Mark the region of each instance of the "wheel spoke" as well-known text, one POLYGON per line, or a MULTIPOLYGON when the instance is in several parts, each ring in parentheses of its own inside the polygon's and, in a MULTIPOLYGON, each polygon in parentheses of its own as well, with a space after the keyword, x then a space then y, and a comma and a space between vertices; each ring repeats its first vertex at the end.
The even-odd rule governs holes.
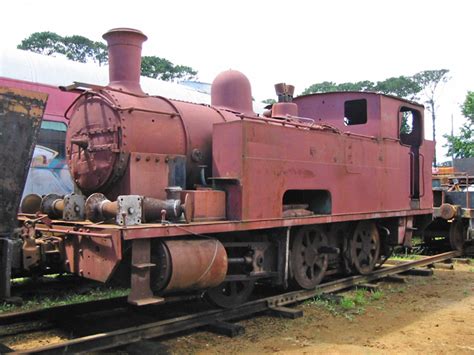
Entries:
POLYGON ((322 236, 319 234, 313 239, 312 243, 313 249, 314 247, 317 251, 318 247, 322 244, 322 236))
POLYGON ((315 261, 315 265, 316 265, 320 268, 318 269, 323 269, 324 263, 325 261, 325 257, 322 256, 318 256, 315 261))
POLYGON ((369 264, 371 264, 374 258, 374 256, 370 253, 367 254, 369 264))
POLYGON ((303 238, 303 242, 302 244, 307 247, 308 246, 310 245, 309 234, 307 233, 305 233, 303 238))

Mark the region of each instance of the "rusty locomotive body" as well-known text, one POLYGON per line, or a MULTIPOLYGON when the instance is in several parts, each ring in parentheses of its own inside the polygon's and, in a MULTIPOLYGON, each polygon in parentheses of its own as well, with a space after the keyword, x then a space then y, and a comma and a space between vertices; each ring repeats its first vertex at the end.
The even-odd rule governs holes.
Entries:
POLYGON ((161 302, 167 294, 183 291, 203 290, 214 303, 226 307, 244 301, 251 293, 255 282, 269 283, 275 286, 313 288, 327 275, 344 272, 369 273, 393 245, 409 245, 416 224, 432 218, 431 173, 433 143, 423 139, 423 105, 379 94, 350 92, 307 95, 293 99, 293 86, 276 84, 278 102, 262 115, 253 113, 250 82, 238 71, 223 72, 212 83, 212 105, 200 105, 144 94, 139 85, 141 46, 146 37, 137 30, 117 29, 104 34, 109 46, 110 84, 106 87, 92 87, 80 95, 65 115, 70 121, 66 141, 66 151, 72 176, 77 187, 77 193, 65 196, 47 195, 40 198, 31 195, 23 201, 21 219, 25 224, 18 239, 19 252, 15 269, 18 274, 38 270, 65 271, 103 282, 116 278, 131 280, 130 302, 138 305, 161 302))

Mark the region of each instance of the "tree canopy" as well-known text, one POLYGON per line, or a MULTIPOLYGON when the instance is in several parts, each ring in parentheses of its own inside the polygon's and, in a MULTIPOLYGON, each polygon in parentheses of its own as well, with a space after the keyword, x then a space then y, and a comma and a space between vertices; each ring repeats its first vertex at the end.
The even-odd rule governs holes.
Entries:
POLYGON ((52 55, 55 53, 61 53, 64 51, 63 46, 63 38, 57 34, 52 32, 44 31, 46 32, 36 32, 32 34, 27 38, 23 40, 17 47, 19 49, 28 50, 37 53, 45 55, 52 55))
POLYGON ((303 95, 314 93, 330 92, 341 91, 373 91, 374 82, 366 81, 356 82, 354 83, 348 82, 337 84, 331 81, 326 81, 314 84, 307 88, 303 91, 303 95))
POLYGON ((21 42, 17 47, 19 49, 27 50, 45 55, 49 55, 60 54, 65 55, 68 59, 84 63, 89 61, 93 61, 102 64, 107 62, 107 49, 105 44, 101 42, 95 42, 85 37, 77 35, 63 37, 53 32, 35 32, 21 42))
POLYGON ((456 136, 452 135, 443 135, 449 142, 444 146, 449 148, 447 155, 457 158, 463 158, 474 157, 474 132, 473 134, 474 126, 474 92, 470 91, 467 94, 464 102, 461 106, 462 114, 468 119, 460 129, 460 134, 456 136))
POLYGON ((265 99, 261 101, 263 104, 270 105, 275 104, 277 101, 276 100, 272 98, 267 98, 269 99, 265 99))
POLYGON ((340 91, 370 91, 393 95, 412 100, 417 99, 416 95, 423 89, 412 77, 402 76, 385 79, 386 80, 375 82, 367 80, 355 82, 348 82, 337 84, 333 82, 326 81, 314 84, 304 90, 303 94, 340 91))
MULTIPOLYGON (((427 109, 431 112, 432 118, 432 138, 435 143, 436 141, 436 111, 437 107, 436 102, 438 98, 439 92, 440 87, 450 79, 448 75, 449 71, 448 69, 441 69, 439 70, 428 70, 422 71, 418 73, 413 76, 413 80, 418 84, 423 91, 426 98, 427 109)), ((435 144, 434 165, 435 167, 437 165, 436 150, 436 146, 435 144)))
MULTIPOLYGON (((98 63, 101 65, 108 63, 108 53, 106 43, 93 41, 83 36, 78 35, 66 36, 61 36, 53 32, 35 32, 21 42, 16 48, 26 50, 46 55, 51 55, 60 54, 71 60, 84 63, 90 61, 98 63)), ((180 65, 175 65, 167 59, 156 56, 142 56, 141 74, 148 77, 169 81, 180 79, 188 80, 195 79, 197 75, 197 71, 188 66, 180 65)))

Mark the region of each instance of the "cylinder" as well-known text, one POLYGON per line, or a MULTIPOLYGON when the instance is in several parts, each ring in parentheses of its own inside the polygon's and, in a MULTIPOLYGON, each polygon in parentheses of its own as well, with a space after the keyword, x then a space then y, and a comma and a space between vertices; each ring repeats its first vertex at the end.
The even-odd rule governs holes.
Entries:
POLYGON ((55 194, 48 194, 42 198, 41 207, 41 212, 48 215, 48 217, 53 219, 58 218, 62 218, 64 206, 63 196, 55 194))
POLYGON ((36 194, 32 193, 34 194, 29 194, 24 197, 21 203, 20 208, 20 212, 22 213, 31 214, 35 214, 40 211, 41 207, 42 198, 40 195, 36 194))
POLYGON ((180 200, 163 200, 145 197, 144 196, 143 203, 143 213, 145 218, 145 222, 159 221, 162 217, 162 210, 166 211, 166 220, 176 220, 180 218, 182 214, 183 210, 180 200))
POLYGON ((118 212, 118 205, 117 201, 112 202, 106 198, 104 194, 98 193, 94 193, 88 197, 85 203, 85 214, 87 219, 93 222, 98 222, 107 220, 115 218, 118 212))
POLYGON ((193 240, 169 240, 161 242, 159 247, 153 249, 152 260, 157 265, 152 272, 152 286, 155 291, 161 293, 166 292, 166 293, 184 290, 200 290, 215 287, 223 282, 227 273, 228 264, 226 251, 223 245, 216 239, 198 239, 193 240))

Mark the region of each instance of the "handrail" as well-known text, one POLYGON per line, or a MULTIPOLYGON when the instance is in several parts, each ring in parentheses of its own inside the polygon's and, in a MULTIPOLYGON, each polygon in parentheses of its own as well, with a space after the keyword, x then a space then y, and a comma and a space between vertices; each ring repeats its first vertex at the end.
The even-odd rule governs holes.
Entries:
POLYGON ((424 169, 425 159, 423 154, 421 153, 419 153, 419 157, 422 158, 420 164, 419 164, 421 172, 421 179, 419 179, 420 183, 420 187, 422 187, 422 193, 421 191, 419 197, 423 197, 425 194, 425 190, 424 173, 424 169))
POLYGON ((415 155, 411 150, 408 154, 410 155, 410 198, 413 198, 415 189, 415 175, 414 177, 415 171, 415 155))

